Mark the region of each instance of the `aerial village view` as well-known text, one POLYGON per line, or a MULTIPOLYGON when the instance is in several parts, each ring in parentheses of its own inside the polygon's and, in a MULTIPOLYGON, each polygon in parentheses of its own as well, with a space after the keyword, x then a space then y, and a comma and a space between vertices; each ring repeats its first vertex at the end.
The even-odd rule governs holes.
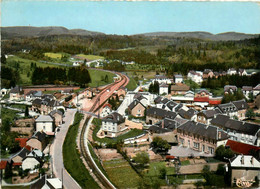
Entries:
POLYGON ((6 189, 188 189, 233 188, 260 188, 260 16, 260 5, 256 2, 130 2, 52 1, 4 1, 1 5, 1 85, 0 93, 1 111, 1 159, 0 164, 1 188, 6 189))

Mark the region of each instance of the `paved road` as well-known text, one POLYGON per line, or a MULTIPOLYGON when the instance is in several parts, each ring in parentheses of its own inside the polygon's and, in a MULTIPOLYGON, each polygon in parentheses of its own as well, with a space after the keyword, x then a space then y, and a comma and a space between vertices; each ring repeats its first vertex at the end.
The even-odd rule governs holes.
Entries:
POLYGON ((70 189, 79 189, 81 188, 77 183, 70 175, 66 170, 64 167, 62 151, 63 142, 64 142, 69 126, 73 123, 75 114, 76 113, 76 109, 68 109, 65 114, 65 115, 64 119, 65 123, 61 125, 61 127, 60 131, 56 134, 54 142, 51 147, 50 153, 52 157, 53 172, 57 178, 62 179, 62 168, 63 170, 63 180, 65 188, 70 189))

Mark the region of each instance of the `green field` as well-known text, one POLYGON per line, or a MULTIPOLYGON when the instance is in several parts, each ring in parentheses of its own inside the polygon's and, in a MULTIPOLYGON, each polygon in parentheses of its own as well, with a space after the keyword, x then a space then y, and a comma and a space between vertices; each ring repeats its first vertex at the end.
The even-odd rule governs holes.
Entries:
POLYGON ((91 79, 91 83, 89 83, 90 88, 91 87, 95 87, 109 84, 114 82, 113 77, 117 76, 116 75, 110 72, 108 72, 100 70, 89 69, 89 71, 88 69, 91 79), (105 81, 105 76, 107 75, 108 77, 108 81, 105 81))
POLYGON ((83 115, 79 113, 76 113, 75 118, 73 125, 71 125, 66 136, 63 146, 63 151, 64 165, 67 170, 82 188, 99 188, 98 184, 97 184, 91 176, 83 163, 78 150, 77 148, 76 139, 78 132, 79 124, 81 120, 83 117, 83 115))
POLYGON ((17 69, 19 70, 21 82, 20 80, 19 84, 26 85, 31 85, 31 80, 30 78, 32 74, 31 63, 36 63, 36 66, 39 67, 60 67, 57 65, 49 64, 26 59, 15 56, 10 56, 12 57, 8 57, 7 62, 7 66, 12 68, 17 69))
POLYGON ((53 53, 47 52, 49 53, 44 53, 44 56, 46 56, 50 58, 57 59, 61 59, 63 55, 62 53, 53 53))
POLYGON ((118 160, 119 159, 115 160, 107 161, 103 162, 104 168, 106 171, 110 179, 116 186, 116 187, 120 189, 125 188, 137 188, 139 183, 141 179, 135 171, 134 171, 126 160, 122 159, 118 160))
POLYGON ((130 78, 129 82, 126 86, 127 90, 132 91, 136 89, 137 85, 136 80, 135 82, 134 78, 130 78))
POLYGON ((87 59, 89 61, 101 59, 102 59, 103 61, 104 57, 95 55, 90 55, 80 54, 75 55, 78 56, 82 58, 87 59))
POLYGON ((175 168, 173 167, 166 167, 166 162, 151 162, 149 165, 149 169, 147 173, 147 176, 158 176, 159 174, 160 169, 165 167, 166 168, 166 172, 168 172, 165 174, 170 175, 175 174, 175 168))

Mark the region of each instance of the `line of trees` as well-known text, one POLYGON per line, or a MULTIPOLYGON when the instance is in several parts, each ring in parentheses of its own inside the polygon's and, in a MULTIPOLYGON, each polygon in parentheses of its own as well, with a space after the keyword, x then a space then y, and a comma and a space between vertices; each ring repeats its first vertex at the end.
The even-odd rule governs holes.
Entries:
POLYGON ((85 87, 88 83, 92 82, 91 81, 90 75, 86 67, 82 66, 81 67, 65 69, 66 68, 60 68, 48 67, 44 68, 40 67, 35 67, 31 78, 32 82, 32 84, 39 84, 37 85, 44 84, 64 84, 68 82, 80 85, 80 86, 85 87))
POLYGON ((218 88, 222 88, 226 85, 234 85, 240 88, 241 88, 244 86, 251 86, 255 87, 258 83, 259 85, 260 78, 260 74, 258 71, 258 73, 251 76, 247 76, 231 75, 222 76, 217 78, 209 78, 206 80, 202 82, 202 88, 208 88, 213 89, 218 88))

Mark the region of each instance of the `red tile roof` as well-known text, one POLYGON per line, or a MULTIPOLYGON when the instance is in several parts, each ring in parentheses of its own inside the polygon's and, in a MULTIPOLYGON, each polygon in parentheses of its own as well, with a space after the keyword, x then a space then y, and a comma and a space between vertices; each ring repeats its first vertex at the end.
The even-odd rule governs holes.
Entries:
POLYGON ((209 97, 194 97, 194 101, 197 102, 209 102, 209 97))
POLYGON ((0 168, 1 170, 6 168, 7 162, 8 161, 2 161, 1 159, 0 164, 0 168))
POLYGON ((209 100, 209 104, 214 105, 216 105, 221 104, 221 100, 209 100))
POLYGON ((19 142, 19 146, 22 148, 26 146, 26 141, 27 143, 28 138, 14 138, 16 139, 14 140, 19 142))
POLYGON ((17 163, 13 163, 12 166, 21 166, 22 164, 22 162, 15 162, 17 163))
POLYGON ((231 150, 237 153, 243 154, 245 155, 249 155, 249 151, 253 149, 257 151, 260 150, 260 147, 255 146, 239 142, 231 140, 228 140, 226 144, 226 146, 229 146, 231 150))

